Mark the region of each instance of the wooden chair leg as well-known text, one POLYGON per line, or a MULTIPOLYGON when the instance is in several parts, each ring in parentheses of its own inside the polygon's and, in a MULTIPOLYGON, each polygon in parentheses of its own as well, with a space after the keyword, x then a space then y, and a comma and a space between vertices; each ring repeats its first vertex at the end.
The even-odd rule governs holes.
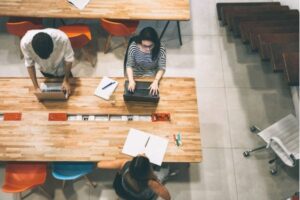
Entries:
POLYGON ((95 67, 95 66, 97 62, 97 55, 95 59, 93 57, 89 51, 88 53, 88 50, 84 48, 82 48, 81 51, 84 59, 85 59, 93 66, 91 67, 95 67))
POLYGON ((85 176, 84 176, 90 185, 94 188, 98 187, 97 186, 97 184, 92 182, 88 177, 86 174, 85 176))
POLYGON ((128 44, 128 38, 126 37, 124 37, 124 44, 125 50, 127 48, 128 44))
POLYGON ((20 192, 15 194, 16 200, 22 200, 22 193, 20 192))
POLYGON ((21 61, 24 57, 24 56, 21 50, 20 45, 21 38, 17 37, 15 40, 16 45, 18 49, 20 56, 21 61))
POLYGON ((111 33, 107 38, 105 45, 104 53, 106 54, 108 52, 110 45, 112 37, 111 33))

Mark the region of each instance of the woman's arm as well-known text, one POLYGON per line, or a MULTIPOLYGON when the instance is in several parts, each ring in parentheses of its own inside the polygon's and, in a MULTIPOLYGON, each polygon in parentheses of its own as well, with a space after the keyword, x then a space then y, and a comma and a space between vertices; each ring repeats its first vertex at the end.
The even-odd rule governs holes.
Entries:
POLYGON ((150 90, 150 94, 155 95, 157 95, 159 86, 159 82, 164 74, 165 72, 165 70, 161 69, 156 73, 156 75, 154 81, 152 83, 149 88, 150 90))
POLYGON ((132 92, 135 90, 135 86, 136 84, 134 80, 132 67, 126 67, 126 70, 128 78, 129 83, 128 86, 128 90, 132 92))
POLYGON ((165 200, 170 200, 171 198, 170 194, 166 187, 160 183, 154 180, 150 180, 148 183, 148 185, 157 195, 165 200))
POLYGON ((127 159, 117 159, 119 160, 109 161, 100 161, 97 163, 97 167, 99 168, 106 169, 122 169, 123 167, 126 163, 126 162, 130 161, 127 159))

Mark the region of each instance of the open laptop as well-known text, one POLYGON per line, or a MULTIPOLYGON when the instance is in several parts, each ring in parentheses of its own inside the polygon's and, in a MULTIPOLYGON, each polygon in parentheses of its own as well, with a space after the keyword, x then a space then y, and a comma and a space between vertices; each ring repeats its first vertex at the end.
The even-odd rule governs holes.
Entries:
POLYGON ((61 89, 61 83, 42 83, 40 87, 40 88, 42 92, 38 93, 39 92, 34 93, 36 97, 37 97, 39 101, 64 101, 68 99, 68 95, 62 90, 61 89))
POLYGON ((123 95, 124 101, 134 101, 149 102, 158 103, 159 99, 160 99, 159 94, 159 93, 156 95, 151 95, 150 93, 150 89, 148 89, 150 86, 152 82, 150 82, 136 81, 136 86, 134 92, 132 92, 128 91, 128 85, 129 83, 127 79, 125 82, 124 94, 123 95))

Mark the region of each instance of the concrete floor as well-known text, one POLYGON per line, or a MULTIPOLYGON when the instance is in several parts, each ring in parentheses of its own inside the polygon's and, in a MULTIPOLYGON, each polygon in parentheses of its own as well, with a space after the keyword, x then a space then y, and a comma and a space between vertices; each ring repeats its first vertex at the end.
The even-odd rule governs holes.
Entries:
MULTIPOLYGON (((166 185, 170 191, 173 199, 180 200, 210 200, 214 199, 231 200, 275 200, 283 199, 297 191, 299 186, 299 178, 298 169, 281 168, 276 176, 270 176, 268 162, 273 156, 271 152, 259 152, 246 159, 242 155, 244 150, 264 144, 261 140, 249 131, 248 126, 252 124, 265 128, 290 113, 295 113, 289 89, 281 74, 273 74, 270 63, 261 61, 258 54, 250 51, 248 46, 241 43, 240 39, 233 38, 224 27, 219 26, 216 16, 216 0, 191 0, 192 17, 190 22, 181 22, 183 44, 180 48, 177 36, 175 22, 171 23, 163 39, 167 47, 167 70, 165 76, 183 76, 194 77, 196 81, 203 151, 203 162, 198 164, 191 164, 189 168, 184 165, 173 166, 180 168, 182 173, 168 181, 166 185)), ((117 47, 114 51, 104 54, 103 49, 106 34, 95 19, 90 21, 81 21, 89 24, 93 32, 93 41, 89 47, 92 56, 98 61, 94 68, 87 62, 81 59, 77 60, 73 69, 73 74, 80 77, 101 76, 123 76, 123 61, 125 48, 119 45, 122 40, 113 38, 113 47, 117 47)), ((76 200, 96 200, 117 199, 112 187, 112 181, 116 172, 104 170, 97 170, 89 176, 98 183, 98 187, 92 190, 83 178, 74 183, 69 183, 63 191, 60 183, 49 175, 46 185, 47 190, 54 193, 57 200, 71 199, 76 200)), ((0 76, 5 77, 9 76, 28 77, 27 71, 22 60, 19 59, 14 37, 6 33, 4 26, 5 18, 0 23, 0 76)), ((142 21, 139 30, 146 26, 153 26, 158 32, 162 31, 165 22, 151 21, 142 21)), ((30 200, 46 199, 41 193, 36 192, 27 199, 30 200)), ((13 195, 0 192, 0 200, 8 200, 13 199, 13 195)), ((4 175, 5 163, 1 163, 0 168, 0 184, 2 185, 4 175)), ((51 24, 49 20, 45 20, 45 24, 51 24)))

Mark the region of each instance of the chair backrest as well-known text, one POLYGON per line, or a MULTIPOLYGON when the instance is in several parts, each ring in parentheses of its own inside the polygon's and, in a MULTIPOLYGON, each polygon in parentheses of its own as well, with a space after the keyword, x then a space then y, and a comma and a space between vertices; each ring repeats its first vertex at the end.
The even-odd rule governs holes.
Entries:
POLYGON ((7 21, 6 26, 8 33, 15 35, 19 37, 23 37, 29 29, 30 30, 37 29, 41 29, 44 27, 40 24, 34 24, 33 22, 29 21, 20 21, 18 22, 8 22, 7 21))
POLYGON ((87 162, 58 162, 52 164, 52 174, 56 179, 63 180, 73 180, 85 175, 93 171, 95 167, 95 163, 87 162))
POLYGON ((104 29, 110 34, 114 36, 130 36, 132 34, 128 28, 123 24, 119 22, 113 21, 114 20, 101 19, 101 24, 104 29))
POLYGON ((269 148, 270 146, 273 150, 282 161, 287 165, 293 168, 295 160, 299 160, 299 124, 298 120, 294 115, 290 114, 289 115, 283 118, 270 126, 259 133, 258 134, 268 145, 269 148))
POLYGON ((34 186, 41 185, 45 182, 47 173, 47 164, 45 163, 8 163, 6 166, 4 184, 2 188, 4 192, 20 192, 18 191, 13 191, 17 188, 24 191, 34 186))
POLYGON ((85 46, 90 40, 91 42, 91 33, 89 27, 86 25, 77 24, 75 25, 68 25, 59 27, 59 30, 63 31, 68 37, 70 41, 73 48, 81 48, 85 46))

